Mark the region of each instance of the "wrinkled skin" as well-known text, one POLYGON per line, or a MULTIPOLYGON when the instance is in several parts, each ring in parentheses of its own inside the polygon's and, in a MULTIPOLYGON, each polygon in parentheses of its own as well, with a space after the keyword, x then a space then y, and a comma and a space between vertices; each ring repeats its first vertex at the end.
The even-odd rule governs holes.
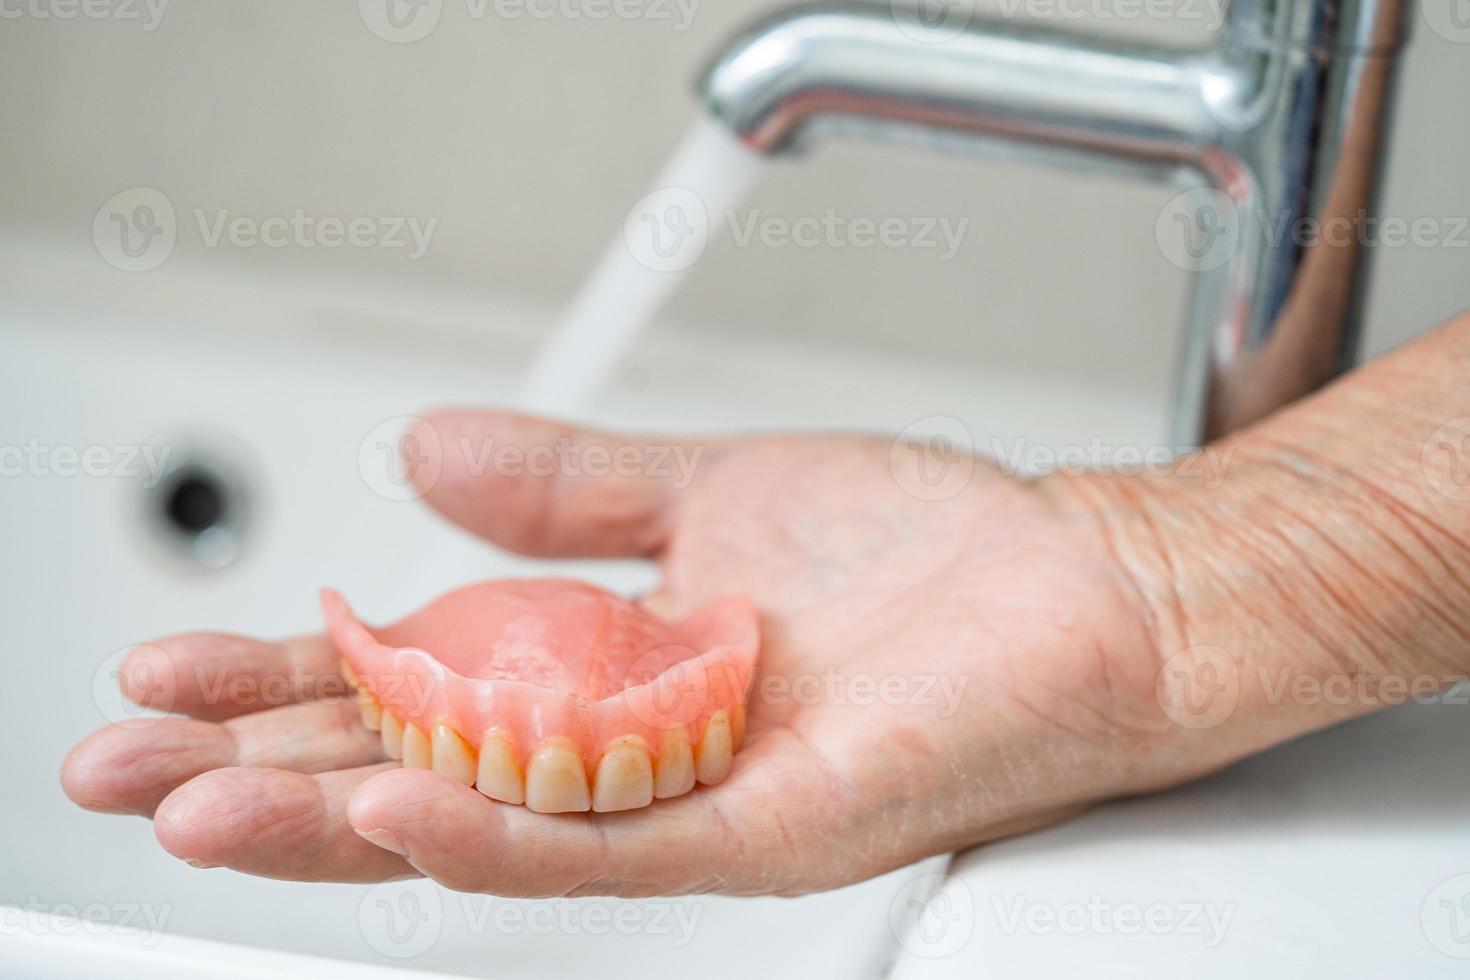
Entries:
POLYGON ((163 847, 191 863, 289 879, 368 881, 421 872, 455 889, 519 896, 720 892, 794 894, 852 883, 918 859, 1066 819, 1098 800, 1157 788, 1198 774, 1221 761, 1166 752, 1171 727, 1154 694, 1160 659, 1151 589, 1117 557, 1147 544, 1120 538, 1116 499, 1106 518, 1077 481, 1024 483, 979 462, 961 492, 942 501, 919 498, 914 467, 937 460, 890 454, 890 440, 852 437, 719 440, 704 445, 691 484, 679 488, 666 476, 470 476, 459 440, 531 445, 625 441, 507 415, 446 413, 433 418, 444 464, 426 499, 450 518, 501 546, 535 555, 650 556, 659 560, 664 583, 644 601, 659 614, 679 615, 722 593, 749 593, 763 611, 764 646, 749 710, 747 743, 728 782, 628 813, 547 816, 495 802, 438 774, 388 765, 334 678, 337 656, 321 636, 274 643, 216 634, 175 635, 136 652, 123 670, 124 691, 139 701, 157 703, 156 688, 137 679, 164 671, 176 682, 164 706, 193 717, 130 721, 92 734, 66 760, 62 783, 73 800, 95 811, 152 815, 163 847), (298 684, 297 703, 272 706, 209 695, 198 677, 282 678, 294 668, 327 682, 298 684))

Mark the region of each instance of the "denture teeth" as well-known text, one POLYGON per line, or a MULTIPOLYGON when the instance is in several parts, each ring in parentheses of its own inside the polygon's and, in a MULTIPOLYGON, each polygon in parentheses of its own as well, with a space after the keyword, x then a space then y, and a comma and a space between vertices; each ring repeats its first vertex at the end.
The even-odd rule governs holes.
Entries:
MULTIPOLYGON (((376 731, 384 759, 439 773, 489 798, 543 813, 631 811, 729 779, 746 734, 747 706, 740 702, 749 690, 760 647, 760 614, 748 597, 724 596, 689 611, 666 604, 656 611, 590 585, 558 578, 481 582, 445 595, 387 628, 377 629, 360 620, 338 592, 321 589, 321 609, 343 684, 323 688, 337 702, 349 691, 364 729, 376 731), (687 689, 701 695, 692 717, 665 701, 687 689), (413 699, 397 696, 398 682, 408 682, 413 699), (666 656, 676 648, 691 656, 666 656), (633 667, 658 666, 652 674, 633 667)), ((354 709, 338 702, 334 708, 350 729, 354 709)), ((332 681, 331 665, 323 663, 320 680, 332 681)))
POLYGON ((654 764, 654 796, 661 799, 679 796, 689 792, 695 785, 694 756, 687 729, 682 725, 665 732, 662 737, 659 752, 654 764))
POLYGON ((653 773, 650 755, 642 740, 634 736, 614 740, 606 748, 596 770, 593 787, 592 810, 599 812, 611 812, 647 807, 653 798, 653 773))
POLYGON ((431 743, 427 734, 413 724, 409 724, 404 727, 402 745, 403 763, 406 768, 431 769, 434 762, 431 743))
POLYGON ((728 775, 732 766, 733 754, 730 722, 726 711, 722 709, 713 714, 708 721, 704 734, 694 751, 695 771, 698 781, 705 784, 715 784, 724 780, 728 775))
POLYGON ((381 742, 384 753, 391 759, 398 760, 403 759, 403 745, 404 729, 401 721, 390 711, 385 710, 382 714, 381 725, 381 742))
POLYGON ((496 730, 485 734, 478 752, 450 724, 438 723, 427 733, 382 707, 342 661, 342 672, 355 687, 363 725, 379 732, 384 754, 410 768, 430 769, 476 789, 489 798, 544 813, 622 811, 645 807, 655 800, 685 795, 698 783, 715 784, 727 779, 744 736, 745 708, 740 703, 715 712, 706 723, 702 737, 692 745, 688 729, 680 725, 662 732, 656 753, 650 752, 647 742, 636 734, 615 738, 605 746, 591 781, 577 748, 568 738, 547 738, 532 755, 523 773, 509 739, 496 730))
POLYGON ((473 785, 476 777, 476 762, 473 751, 468 744, 455 730, 441 723, 434 726, 432 737, 432 767, 434 771, 441 773, 467 786, 473 785))
POLYGON ((381 730, 383 712, 381 707, 373 696, 364 689, 359 689, 357 697, 361 721, 366 728, 373 731, 381 730))
POLYGON ((582 812, 590 809, 591 801, 584 766, 576 750, 563 739, 552 739, 542 744, 532 756, 527 766, 526 779, 526 805, 532 810, 543 813, 582 812))
POLYGON ((380 730, 382 711, 381 707, 366 686, 361 684, 355 672, 345 659, 339 659, 339 670, 346 682, 348 690, 357 702, 362 723, 367 729, 375 731, 380 730))
POLYGON ((525 784, 513 751, 508 742, 498 734, 491 733, 485 736, 480 749, 476 779, 476 788, 487 797, 511 804, 523 804, 526 800, 525 784))

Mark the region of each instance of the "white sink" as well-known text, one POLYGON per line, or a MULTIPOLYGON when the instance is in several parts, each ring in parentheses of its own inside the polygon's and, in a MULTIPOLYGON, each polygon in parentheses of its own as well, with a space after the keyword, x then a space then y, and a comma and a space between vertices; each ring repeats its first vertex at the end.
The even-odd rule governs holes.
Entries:
MULTIPOLYGON (((186 866, 158 848, 147 820, 86 813, 63 799, 57 765, 74 742, 124 710, 107 673, 121 647, 183 628, 214 628, 276 636, 317 627, 316 588, 331 583, 377 617, 396 615, 459 583, 548 567, 506 555, 450 528, 419 504, 376 495, 359 469, 359 446, 381 422, 440 404, 503 404, 530 352, 524 332, 546 313, 472 307, 451 312, 398 295, 214 278, 185 269, 129 279, 88 256, 11 242, 0 246, 6 267, 23 271, 1 300, 0 446, 40 446, 53 469, 67 469, 57 447, 102 447, 121 466, 125 449, 162 440, 212 455, 239 476, 252 506, 237 562, 210 573, 171 550, 148 515, 155 506, 139 477, 41 474, 0 480, 0 594, 11 657, 0 700, 24 747, 0 761, 9 804, 0 811, 0 831, 10 843, 0 860, 0 903, 20 907, 0 916, 0 937, 66 977, 121 942, 157 977, 169 962, 248 972, 259 956, 176 939, 189 937, 277 951, 497 978, 561 976, 876 977, 895 948, 888 910, 909 872, 800 900, 699 898, 617 907, 619 903, 518 903, 506 914, 490 898, 457 896, 418 882, 379 887, 285 883, 186 866), (140 909, 162 923, 166 937, 55 925, 78 913, 137 924, 140 909), (441 907, 427 931, 412 929, 414 904, 441 907)), ((920 364, 904 369, 794 350, 682 348, 676 332, 641 352, 595 414, 602 423, 681 429, 852 424, 896 432, 923 415, 957 414, 1013 399, 1010 388, 963 385, 959 371, 945 396, 920 364)), ((639 564, 579 563, 571 570, 617 589, 645 588, 652 570, 639 564)), ((1120 412, 1150 419, 1152 409, 1126 406, 1120 412)), ((295 969, 270 959, 269 972, 295 969)))
MULTIPOLYGON (((965 941, 938 959, 897 940, 893 923, 914 917, 912 882, 934 867, 908 869, 841 891, 795 900, 684 899, 673 902, 514 903, 444 892, 423 882, 367 886, 289 884, 185 866, 158 848, 146 820, 88 814, 63 799, 55 773, 70 745, 123 710, 106 671, 113 653, 134 641, 193 627, 279 635, 316 627, 315 589, 334 584, 378 618, 399 614, 457 583, 548 568, 502 554, 444 525, 418 504, 379 497, 359 469, 359 445, 381 422, 435 405, 504 403, 548 311, 505 309, 342 286, 237 280, 172 263, 168 272, 129 279, 83 254, 0 240, 0 267, 13 272, 0 301, 0 446, 125 448, 165 439, 213 454, 239 474, 252 505, 238 561, 210 573, 171 551, 147 516, 152 502, 137 478, 36 475, 0 479, 0 600, 10 660, 0 699, 16 746, 0 763, 7 805, 0 809, 0 927, 0 977, 98 975, 166 977, 375 976, 359 964, 484 977, 878 977, 896 961, 898 975, 1039 977, 1195 975, 1462 976, 1441 916, 1470 906, 1453 881, 1470 870, 1470 797, 1462 763, 1470 716, 1460 705, 1407 709, 1310 738, 1180 793, 1109 807, 1070 825, 966 857, 947 888, 962 888, 972 904, 965 941), (1017 900, 1062 909, 1096 896, 1113 907, 1190 900, 1234 907, 1221 942, 1003 927, 1017 900), (77 925, 76 915, 162 927, 162 933, 77 925)), ((690 341, 667 323, 646 340, 593 413, 598 423, 664 429, 860 427, 895 432, 931 415, 963 419, 981 450, 1023 435, 1039 446, 1154 441, 1163 415, 1156 397, 1064 389, 1001 367, 940 366, 817 349, 690 341)), ((577 562, 570 571, 622 590, 645 587, 652 571, 640 565, 577 562)))

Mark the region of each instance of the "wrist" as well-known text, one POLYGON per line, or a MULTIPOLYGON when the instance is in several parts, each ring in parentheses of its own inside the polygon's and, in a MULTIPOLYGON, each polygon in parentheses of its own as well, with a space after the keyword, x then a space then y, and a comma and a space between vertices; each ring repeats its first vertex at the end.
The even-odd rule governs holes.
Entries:
MULTIPOLYGON (((1250 431, 1201 451, 1209 457, 1182 461, 1170 474, 1142 476, 1096 475, 1051 479, 1048 492, 1095 520, 1138 598, 1153 637, 1159 714, 1166 720, 1162 752, 1179 766, 1209 768, 1310 730, 1406 701, 1427 698, 1470 674, 1470 479, 1470 385, 1412 377, 1426 357, 1412 350, 1401 353, 1250 431)), ((1429 360, 1438 370, 1446 359, 1442 346, 1429 360)))

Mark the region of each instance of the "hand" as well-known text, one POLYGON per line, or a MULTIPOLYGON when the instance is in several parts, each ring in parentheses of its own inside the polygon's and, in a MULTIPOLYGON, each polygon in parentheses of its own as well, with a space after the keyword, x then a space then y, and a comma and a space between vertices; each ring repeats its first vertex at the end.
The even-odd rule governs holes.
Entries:
POLYGON ((1109 520, 1074 485, 1009 479, 984 462, 919 454, 869 438, 766 438, 682 443, 663 466, 645 444, 499 414, 443 414, 432 419, 443 466, 426 499, 448 517, 495 543, 525 554, 656 557, 662 586, 644 600, 658 613, 678 615, 721 593, 747 592, 763 611, 764 647, 749 708, 747 741, 727 782, 629 813, 548 816, 497 803, 439 774, 387 764, 336 677, 337 655, 320 635, 272 643, 216 634, 175 635, 139 649, 123 668, 124 691, 145 705, 159 696, 135 679, 165 674, 173 680, 166 707, 192 717, 126 722, 97 732, 72 751, 63 767, 63 786, 74 801, 98 811, 152 815, 163 847, 191 863, 289 879, 367 881, 421 872, 451 888, 518 896, 720 892, 794 894, 851 883, 932 855, 1059 821, 1100 800, 1177 781, 1218 763, 1161 752, 1173 728, 1154 697, 1159 665, 1154 604, 1118 557, 1117 503, 1109 520), (649 473, 600 476, 469 475, 477 446, 555 446, 564 438, 579 446, 635 446, 649 473), (289 677, 290 703, 275 707, 220 692, 282 689, 289 677), (925 481, 946 467, 958 493, 937 501, 925 481), (688 485, 676 461, 694 462, 688 485))
POLYGON ((1183 782, 1285 738, 1456 683, 1470 671, 1470 507, 1463 480, 1470 440, 1464 381, 1470 363, 1470 314, 1220 446, 1209 447, 1223 483, 1203 486, 1185 474, 1010 480, 982 462, 891 452, 888 440, 767 438, 670 444, 694 462, 692 479, 649 446, 507 415, 444 414, 433 420, 443 466, 426 499, 450 518, 502 546, 531 555, 656 557, 664 577, 649 606, 676 615, 719 593, 748 592, 763 610, 764 648, 748 713, 747 742, 726 782, 634 812, 549 816, 497 803, 438 774, 386 765, 335 675, 336 654, 321 636, 271 643, 211 634, 176 636, 135 652, 124 665, 123 689, 137 700, 193 716, 116 725, 91 736, 67 757, 61 778, 70 797, 93 810, 153 815, 162 845, 191 862, 286 878, 365 881, 421 872, 452 888, 521 896, 722 892, 793 894, 850 883, 925 857, 1061 820, 1097 801, 1183 782), (652 463, 639 475, 475 475, 492 448, 553 448, 563 441, 652 463), (1225 710, 1194 717, 1196 682, 1228 689, 1225 710), (286 697, 220 696, 258 690, 286 697))

